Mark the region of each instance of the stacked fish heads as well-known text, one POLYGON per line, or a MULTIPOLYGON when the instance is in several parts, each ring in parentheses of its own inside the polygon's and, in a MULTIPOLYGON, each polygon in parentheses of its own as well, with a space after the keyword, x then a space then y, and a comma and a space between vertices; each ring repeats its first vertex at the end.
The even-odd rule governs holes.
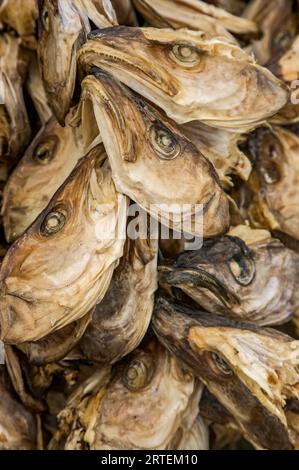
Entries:
POLYGON ((126 194, 154 217, 178 231, 182 231, 184 223, 187 228, 186 232, 201 236, 203 230, 206 237, 213 236, 226 231, 229 223, 228 202, 226 196, 221 188, 218 176, 213 166, 181 131, 177 124, 160 111, 107 74, 96 70, 93 75, 88 76, 82 81, 81 110, 81 119, 86 122, 86 101, 92 104, 94 115, 110 161, 114 181, 118 191, 126 194), (202 224, 196 224, 196 214, 201 211, 206 212, 202 224), (182 209, 187 209, 189 204, 189 208, 184 214, 182 209), (180 178, 183 172, 185 178, 180 178))

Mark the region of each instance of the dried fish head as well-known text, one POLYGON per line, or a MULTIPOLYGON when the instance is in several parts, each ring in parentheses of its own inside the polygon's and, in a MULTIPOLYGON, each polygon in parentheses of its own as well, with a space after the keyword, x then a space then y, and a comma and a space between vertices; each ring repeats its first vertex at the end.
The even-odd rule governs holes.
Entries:
POLYGON ((112 281, 106 294, 102 301, 96 305, 91 321, 80 343, 85 357, 91 360, 106 363, 114 363, 134 350, 141 342, 148 328, 152 315, 154 300, 154 293, 157 287, 157 262, 158 240, 148 238, 146 239, 137 238, 136 240, 128 238, 125 245, 123 256, 113 275, 112 281))
POLYGON ((22 234, 45 208, 54 194, 64 182, 76 165, 79 159, 84 155, 83 144, 79 131, 67 126, 61 127, 53 117, 39 132, 28 148, 25 154, 13 172, 4 190, 2 212, 6 238, 8 242, 12 242, 22 234))
POLYGON ((134 5, 150 25, 160 27, 163 19, 165 23, 175 28, 180 28, 185 27, 190 29, 203 31, 212 35, 225 36, 233 40, 233 38, 228 31, 238 34, 248 34, 257 32, 257 25, 252 21, 241 17, 235 16, 223 9, 199 0, 178 0, 174 2, 170 0, 134 0, 134 5), (157 21, 157 16, 161 19, 157 21))
MULTIPOLYGON (((177 442, 181 440, 183 431, 187 432, 192 428, 198 413, 198 403, 202 392, 202 388, 190 373, 183 368, 157 341, 152 340, 139 348, 130 356, 126 362, 117 366, 113 377, 103 393, 101 389, 88 406, 90 420, 87 424, 87 429, 82 437, 89 445, 91 449, 101 450, 142 449, 174 449, 177 442)), ((68 439, 66 448, 71 449, 79 432, 78 428, 73 430, 68 439)))
POLYGON ((2 0, 0 7, 0 22, 15 30, 22 39, 23 43, 27 46, 34 48, 36 47, 36 41, 35 37, 36 27, 36 23, 38 16, 37 0, 26 0, 25 2, 22 0, 2 0))
POLYGON ((205 33, 188 30, 178 30, 147 28, 129 28, 120 26, 92 32, 88 40, 78 52, 78 60, 81 66, 90 70, 92 66, 100 67, 112 74, 131 88, 161 107, 172 118, 179 123, 199 120, 211 126, 237 131, 244 131, 255 127, 280 110, 287 102, 289 93, 285 85, 267 70, 257 65, 252 58, 236 45, 222 38, 208 37, 205 33), (134 52, 138 49, 138 55, 134 52))
POLYGON ((26 355, 30 363, 39 366, 50 363, 57 362, 65 358, 70 351, 79 343, 87 328, 92 318, 92 312, 90 312, 82 318, 41 339, 41 340, 34 342, 30 342, 19 345, 19 349, 26 355))
POLYGON ((177 260, 160 265, 160 281, 162 285, 178 288, 193 299, 199 305, 208 311, 213 313, 217 312, 227 316, 262 325, 272 325, 285 323, 299 306, 296 296, 296 282, 298 255, 284 246, 280 241, 272 238, 269 232, 262 230, 253 230, 245 226, 238 226, 230 231, 227 235, 217 240, 206 241, 200 250, 186 252, 180 255, 177 260))
POLYGON ((240 323, 227 318, 197 311, 185 306, 180 306, 164 298, 160 298, 157 303, 153 321, 154 330, 162 342, 177 358, 188 366, 203 382, 211 392, 235 419, 245 437, 258 448, 269 449, 289 449, 293 448, 292 434, 289 430, 284 410, 287 400, 294 398, 298 400, 299 388, 299 342, 274 330, 259 328, 250 323, 240 323))
POLYGON ((1 310, 0 321, 1 337, 5 342, 17 344, 38 340, 85 316, 106 293, 114 270, 122 254, 125 237, 127 198, 117 193, 111 177, 111 171, 107 161, 102 162, 106 156, 102 146, 97 146, 82 159, 63 185, 56 193, 47 207, 25 233, 11 247, 2 263, 0 275, 1 281, 1 310))
POLYGON ((36 449, 36 442, 37 438, 36 429, 36 422, 32 413, 25 408, 22 404, 18 402, 15 398, 4 366, 0 365, 0 388, 1 392, 0 415, 0 425, 1 431, 0 450, 32 450, 36 449))
POLYGON ((39 3, 39 30, 38 53, 44 85, 50 106, 58 121, 63 125, 67 114, 70 108, 75 85, 76 75, 76 49, 82 41, 84 37, 84 28, 79 14, 71 0, 41 0, 39 3))
POLYGON ((23 94, 23 86, 29 63, 27 53, 21 46, 21 40, 9 34, 4 34, 0 36, 0 100, 1 116, 5 116, 4 120, 1 118, 1 126, 5 127, 1 130, 1 134, 7 136, 5 140, 6 144, 6 152, 11 162, 18 158, 25 149, 30 138, 31 131, 23 94))
POLYGON ((176 124, 148 103, 104 72, 94 71, 95 75, 90 75, 83 80, 81 102, 83 107, 87 101, 92 103, 95 117, 110 161, 114 181, 118 191, 128 196, 154 217, 179 232, 186 228, 185 232, 201 236, 203 229, 204 236, 209 237, 226 231, 229 223, 228 204, 227 198, 220 186, 217 175, 212 165, 181 132, 176 124), (203 223, 196 223, 197 215, 203 209, 203 223))
POLYGON ((299 225, 298 191, 299 183, 299 166, 298 162, 299 148, 299 138, 293 133, 281 127, 276 127, 272 130, 268 129, 259 129, 249 140, 249 148, 251 157, 255 163, 253 171, 248 184, 251 191, 251 196, 249 200, 248 215, 251 221, 254 226, 269 229, 276 234, 284 234, 298 241, 299 225))

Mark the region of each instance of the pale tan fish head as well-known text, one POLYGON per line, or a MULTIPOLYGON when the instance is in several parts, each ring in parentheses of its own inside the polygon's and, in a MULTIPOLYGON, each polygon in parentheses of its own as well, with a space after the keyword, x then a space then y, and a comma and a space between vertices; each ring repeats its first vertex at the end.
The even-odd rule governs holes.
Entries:
MULTIPOLYGON (((226 231, 229 223, 228 204, 227 198, 220 186, 218 177, 213 166, 182 133, 176 124, 142 98, 115 80, 108 74, 97 69, 94 74, 86 77, 82 83, 81 108, 78 113, 85 110, 88 102, 92 104, 94 115, 109 158, 115 184, 118 191, 128 196, 154 217, 179 232, 185 227, 185 232, 200 236, 203 232, 206 238, 226 231), (202 210, 203 224, 197 216, 202 210)), ((82 122, 84 134, 84 118, 82 122)))
POLYGON ((74 427, 67 440, 65 449, 73 449, 78 437, 92 450, 165 449, 174 450, 180 443, 184 436, 188 437, 191 429, 195 423, 198 413, 198 405, 202 391, 202 387, 186 369, 179 364, 176 359, 170 356, 166 349, 155 340, 148 340, 137 349, 124 361, 116 365, 110 381, 103 391, 102 388, 85 406, 86 412, 81 414, 85 417, 74 427))
POLYGON ((204 33, 183 29, 179 30, 148 28, 131 28, 120 26, 91 32, 89 39, 78 52, 78 60, 81 68, 89 70, 94 66, 104 69, 134 90, 160 107, 179 124, 199 119, 209 125, 239 132, 251 129, 275 114, 286 104, 289 97, 288 88, 266 69, 257 65, 252 57, 247 54, 238 46, 222 38, 211 37, 204 33), (133 51, 138 50, 138 55, 133 51))
POLYGON ((127 206, 127 198, 117 193, 111 177, 111 171, 102 145, 96 147, 83 158, 51 200, 47 207, 30 227, 10 248, 1 266, 1 311, 0 315, 1 337, 5 342, 17 344, 38 340, 85 316, 106 293, 114 270, 122 254, 125 237, 127 206))

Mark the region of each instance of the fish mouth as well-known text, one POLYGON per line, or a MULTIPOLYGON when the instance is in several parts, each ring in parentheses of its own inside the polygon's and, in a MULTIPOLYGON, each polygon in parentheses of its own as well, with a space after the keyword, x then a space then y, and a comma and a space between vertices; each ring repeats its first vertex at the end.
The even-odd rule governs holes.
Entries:
MULTIPOLYGON (((172 98, 179 93, 179 84, 169 73, 163 66, 159 66, 153 63, 152 57, 146 57, 146 52, 138 57, 129 51, 124 47, 124 35, 121 34, 117 35, 117 31, 123 32, 122 27, 115 27, 93 32, 88 35, 88 41, 77 51, 77 58, 78 62, 88 74, 93 66, 99 67, 116 75, 125 71, 128 82, 131 77, 136 76, 151 86, 158 89, 167 95, 172 98)), ((141 34, 142 42, 145 44, 146 40, 142 33, 137 34, 141 34)), ((137 36, 133 36, 135 40, 137 36)))
POLYGON ((207 289, 213 293, 227 308, 234 306, 239 305, 240 301, 236 295, 226 288, 226 286, 219 281, 216 277, 202 269, 198 268, 179 268, 173 269, 170 267, 161 265, 159 268, 159 279, 161 284, 165 283, 184 290, 184 284, 196 289, 200 287, 207 289))

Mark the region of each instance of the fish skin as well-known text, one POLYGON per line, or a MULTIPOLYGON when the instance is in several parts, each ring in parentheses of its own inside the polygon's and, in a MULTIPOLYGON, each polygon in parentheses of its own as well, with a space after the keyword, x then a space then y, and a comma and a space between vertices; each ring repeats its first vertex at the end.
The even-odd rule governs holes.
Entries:
MULTIPOLYGON (((227 231, 229 223, 229 207, 227 197, 221 188, 218 176, 213 166, 181 132, 177 125, 158 110, 107 74, 97 69, 94 74, 86 77, 82 82, 81 107, 88 102, 92 103, 96 121, 108 155, 115 184, 118 191, 127 195, 155 218, 179 232, 182 231, 182 217, 184 217, 185 232, 200 236, 210 237, 227 231), (167 132, 176 153, 169 158, 156 148, 155 137, 158 128, 167 132), (200 207, 203 212, 203 223, 196 224, 196 215, 200 207), (174 206, 173 213, 169 213, 169 209, 163 209, 163 205, 174 206), (190 208, 182 213, 188 203, 190 208), (184 182, 180 176, 184 172, 184 182)), ((85 109, 79 107, 78 113, 85 109)))
POLYGON ((291 450, 294 446, 287 424, 284 408, 286 398, 298 396, 298 380, 299 343, 291 338, 274 330, 261 328, 249 323, 237 322, 230 319, 192 309, 185 305, 179 305, 168 299, 158 297, 153 318, 153 326, 159 340, 203 382, 208 389, 235 419, 244 437, 258 449, 291 450), (253 370, 252 361, 256 362, 253 370))
POLYGON ((38 340, 85 316, 105 294, 109 286, 114 269, 122 255, 125 238, 127 198, 117 193, 111 177, 111 173, 102 144, 92 150, 78 164, 66 181, 56 193, 47 207, 30 227, 10 248, 1 266, 0 296, 1 310, 0 319, 1 339, 8 343, 18 344, 38 340))
POLYGON ((210 126, 242 133, 253 129, 279 111, 289 100, 289 88, 266 69, 256 64, 253 58, 236 45, 222 38, 210 37, 204 33, 184 29, 178 30, 150 28, 130 28, 121 26, 91 32, 88 41, 80 48, 77 55, 80 69, 90 71, 94 65, 106 70, 132 89, 160 107, 179 124, 199 120, 210 126), (188 54, 188 59, 182 59, 181 49, 188 54), (138 49, 138 56, 132 52, 138 49))

